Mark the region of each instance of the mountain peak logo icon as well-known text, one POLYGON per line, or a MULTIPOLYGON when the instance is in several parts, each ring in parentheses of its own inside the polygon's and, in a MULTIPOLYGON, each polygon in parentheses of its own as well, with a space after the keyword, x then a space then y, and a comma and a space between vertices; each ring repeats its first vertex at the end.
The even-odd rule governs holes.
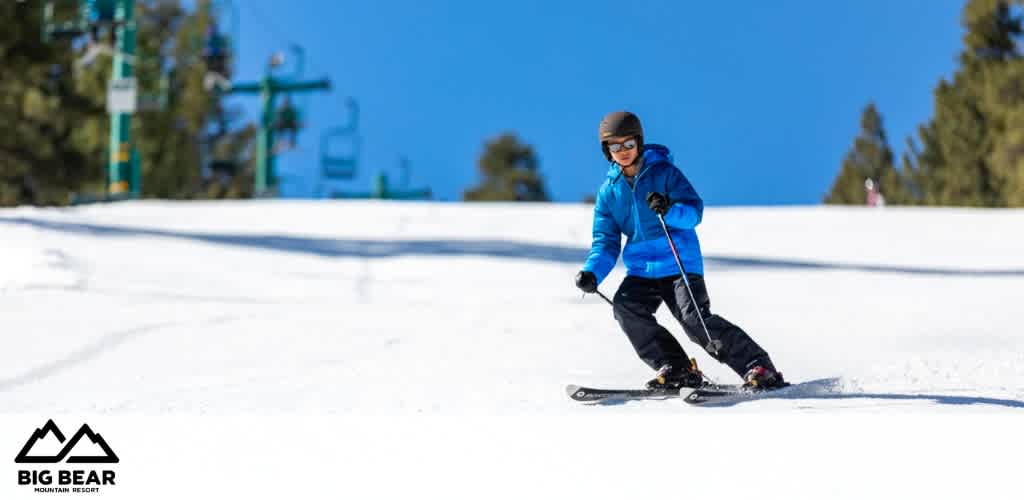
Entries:
POLYGON ((16 458, 15 463, 58 463, 62 461, 69 463, 118 463, 119 459, 100 434, 94 432, 87 424, 83 424, 79 430, 68 441, 51 418, 43 427, 35 430, 30 437, 16 458))

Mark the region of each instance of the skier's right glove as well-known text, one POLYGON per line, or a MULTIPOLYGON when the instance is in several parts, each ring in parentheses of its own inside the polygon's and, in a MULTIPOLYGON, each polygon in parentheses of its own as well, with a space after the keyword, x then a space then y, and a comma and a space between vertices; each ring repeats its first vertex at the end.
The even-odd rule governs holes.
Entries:
POLYGON ((591 271, 580 271, 575 278, 575 283, 577 287, 585 293, 596 293, 598 284, 597 283, 596 277, 591 271))

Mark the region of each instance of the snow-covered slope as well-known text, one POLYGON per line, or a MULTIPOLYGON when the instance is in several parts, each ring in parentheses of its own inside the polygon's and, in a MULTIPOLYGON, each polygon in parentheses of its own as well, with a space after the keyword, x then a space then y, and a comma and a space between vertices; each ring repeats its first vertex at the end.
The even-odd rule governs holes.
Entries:
MULTIPOLYGON (((136 202, 55 210, 20 208, 0 211, 0 294, 0 412, 98 411, 116 413, 341 413, 358 415, 455 414, 680 413, 704 411, 667 400, 594 408, 571 403, 562 390, 567 383, 637 386, 649 377, 649 369, 636 358, 603 300, 581 296, 571 282, 590 245, 591 206, 555 205, 257 201, 233 203, 136 202)), ((842 392, 825 397, 757 401, 734 406, 733 412, 1020 412, 1024 407, 1024 341, 1019 320, 1024 271, 1024 211, 789 207, 785 208, 708 208, 700 228, 713 309, 743 327, 765 347, 791 381, 837 378, 842 392)), ((737 378, 690 343, 683 343, 708 374, 723 382, 737 378)), ((622 277, 621 265, 600 287, 610 295, 622 277)), ((658 314, 674 333, 682 331, 663 308, 658 314)))
MULTIPOLYGON (((986 498, 1020 498, 1017 468, 1024 408, 1024 341, 1019 322, 1024 270, 1024 212, 944 209, 782 208, 708 208, 700 229, 713 308, 754 335, 792 381, 837 379, 838 392, 745 402, 728 408, 687 407, 676 399, 589 407, 569 401, 562 388, 569 383, 637 386, 649 377, 601 300, 578 293, 571 283, 590 245, 591 206, 478 204, 258 201, 230 203, 135 202, 56 210, 0 209, 0 448, 13 456, 46 420, 54 417, 68 433, 87 421, 120 455, 117 486, 103 488, 103 498, 663 498, 986 498)), ((8 460, 0 486, 0 498, 36 498, 33 487, 14 483, 16 465, 8 460)), ((735 376, 686 342, 707 373, 723 382, 735 376)), ((600 288, 611 295, 623 274, 620 266, 600 288)), ((663 308, 658 314, 672 331, 681 331, 663 308)))

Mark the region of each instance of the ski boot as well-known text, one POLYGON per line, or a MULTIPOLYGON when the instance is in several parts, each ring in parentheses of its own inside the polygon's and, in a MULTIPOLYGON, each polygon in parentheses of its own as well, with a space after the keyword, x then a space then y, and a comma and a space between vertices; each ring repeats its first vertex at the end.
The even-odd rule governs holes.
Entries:
POLYGON ((752 391, 756 391, 776 389, 790 385, 784 381, 782 374, 769 365, 757 365, 750 369, 744 376, 744 382, 743 387, 747 390, 752 391))
POLYGON ((677 391, 682 388, 697 388, 703 385, 703 375, 697 367, 695 359, 691 359, 688 367, 678 368, 670 364, 665 364, 659 369, 655 378, 647 382, 646 388, 650 390, 656 390, 677 391))

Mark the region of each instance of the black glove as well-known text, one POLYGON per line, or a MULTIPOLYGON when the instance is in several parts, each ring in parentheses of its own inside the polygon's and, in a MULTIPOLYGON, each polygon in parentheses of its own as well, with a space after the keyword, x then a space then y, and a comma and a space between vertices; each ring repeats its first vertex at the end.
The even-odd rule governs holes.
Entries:
POLYGON ((663 216, 667 213, 670 205, 668 198, 663 194, 656 192, 649 192, 646 198, 646 201, 651 210, 660 215, 663 216))
POLYGON ((596 277, 591 271, 580 271, 575 278, 575 285, 581 290, 586 293, 595 293, 597 290, 597 282, 596 277))

